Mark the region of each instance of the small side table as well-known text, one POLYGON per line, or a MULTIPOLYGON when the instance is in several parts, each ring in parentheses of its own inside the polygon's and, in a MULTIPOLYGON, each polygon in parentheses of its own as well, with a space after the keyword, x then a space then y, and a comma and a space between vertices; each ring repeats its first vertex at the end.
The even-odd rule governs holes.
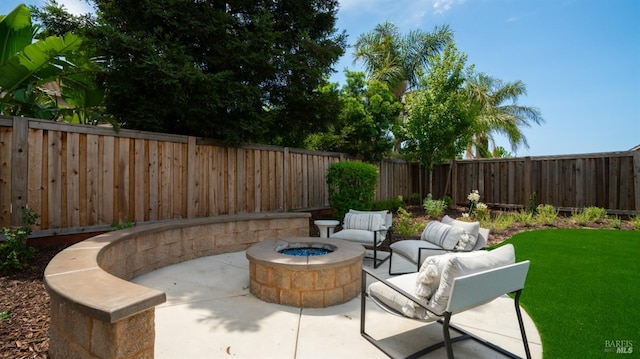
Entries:
POLYGON ((322 238, 329 238, 332 233, 334 232, 334 228, 341 223, 337 220, 315 220, 314 223, 319 229, 321 239, 322 238))

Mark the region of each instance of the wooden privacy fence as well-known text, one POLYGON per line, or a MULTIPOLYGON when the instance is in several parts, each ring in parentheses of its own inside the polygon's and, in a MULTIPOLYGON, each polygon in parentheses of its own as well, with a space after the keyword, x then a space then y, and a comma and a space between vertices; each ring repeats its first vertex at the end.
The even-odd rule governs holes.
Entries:
MULTIPOLYGON (((41 215, 40 228, 42 235, 73 233, 107 229, 115 222, 149 222, 180 218, 192 218, 228 214, 327 208, 329 204, 325 178, 331 163, 348 160, 344 154, 259 145, 228 147, 214 141, 187 136, 163 134, 68 124, 25 118, 0 116, 0 226, 19 225, 21 221, 19 208, 28 207, 41 215)), ((375 200, 382 200, 419 193, 422 197, 431 192, 436 199, 449 193, 457 204, 466 204, 470 190, 479 189, 482 203, 511 208, 527 207, 533 195, 537 204, 550 204, 560 208, 603 207, 611 213, 632 214, 640 212, 640 151, 580 155, 471 160, 461 160, 435 167, 431 173, 423 166, 396 160, 385 160, 378 164, 380 170, 375 200)))
POLYGON ((549 204, 564 210, 594 206, 607 209, 609 213, 628 214, 636 214, 640 209, 640 151, 555 156, 468 160, 461 160, 437 167, 433 171, 433 194, 435 198, 440 198, 446 194, 450 195, 457 204, 468 204, 467 196, 473 190, 478 190, 481 196, 481 201, 490 205, 509 208, 526 208, 531 204, 549 204))
MULTIPOLYGON (((15 117, 0 117, 0 226, 19 225, 21 221, 19 208, 28 207, 40 214, 40 229, 55 234, 106 229, 114 223, 155 221, 169 219, 202 217, 228 214, 325 208, 329 205, 325 179, 327 170, 331 163, 347 159, 340 153, 318 152, 272 146, 226 147, 217 142, 194 137, 134 131, 66 124, 48 121, 15 117)), ((409 164, 400 160, 381 163, 377 199, 409 194, 409 164)))

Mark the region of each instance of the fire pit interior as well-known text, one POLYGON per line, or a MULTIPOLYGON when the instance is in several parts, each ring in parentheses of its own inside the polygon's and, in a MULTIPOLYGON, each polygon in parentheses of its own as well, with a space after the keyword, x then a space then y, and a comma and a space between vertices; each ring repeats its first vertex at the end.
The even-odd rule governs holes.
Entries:
POLYGON ((323 238, 310 238, 304 237, 263 241, 249 248, 246 253, 250 263, 250 290, 253 295, 264 301, 298 307, 326 307, 343 303, 357 296, 360 286, 362 262, 365 252, 362 246, 342 240, 323 238))
POLYGON ((334 251, 335 251, 336 247, 335 246, 319 243, 288 243, 279 247, 276 247, 276 251, 283 254, 287 255, 296 256, 312 256, 325 255, 334 251))

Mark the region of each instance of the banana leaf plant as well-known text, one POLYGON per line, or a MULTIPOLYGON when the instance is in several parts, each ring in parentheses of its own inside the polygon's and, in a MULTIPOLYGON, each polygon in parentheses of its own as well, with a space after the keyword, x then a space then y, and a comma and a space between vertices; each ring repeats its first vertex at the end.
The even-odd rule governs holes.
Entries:
POLYGON ((39 40, 34 39, 39 28, 31 23, 31 16, 28 7, 22 3, 6 16, 0 18, 0 113, 57 120, 62 116, 76 120, 81 123, 87 123, 87 109, 100 105, 104 96, 104 90, 97 85, 93 79, 97 67, 90 64, 91 60, 80 52, 81 38, 73 33, 68 33, 62 36, 52 36, 39 40), (60 86, 63 98, 70 107, 62 106, 56 101, 56 96, 43 88, 43 85, 51 82, 57 82, 60 86), (76 59, 81 66, 74 64, 70 59, 76 59))

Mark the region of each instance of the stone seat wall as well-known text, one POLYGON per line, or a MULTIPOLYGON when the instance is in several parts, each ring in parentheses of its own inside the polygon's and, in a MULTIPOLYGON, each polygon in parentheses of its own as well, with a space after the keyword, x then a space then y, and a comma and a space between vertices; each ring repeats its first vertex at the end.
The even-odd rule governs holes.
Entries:
POLYGON ((269 239, 309 236, 309 213, 253 213, 181 220, 174 220, 105 233, 88 239, 67 248, 54 257, 45 270, 45 284, 51 298, 51 310, 49 356, 53 358, 153 358, 155 334, 154 322, 155 306, 167 301, 164 292, 129 282, 133 278, 166 266, 205 256, 244 250, 256 243, 269 239))

